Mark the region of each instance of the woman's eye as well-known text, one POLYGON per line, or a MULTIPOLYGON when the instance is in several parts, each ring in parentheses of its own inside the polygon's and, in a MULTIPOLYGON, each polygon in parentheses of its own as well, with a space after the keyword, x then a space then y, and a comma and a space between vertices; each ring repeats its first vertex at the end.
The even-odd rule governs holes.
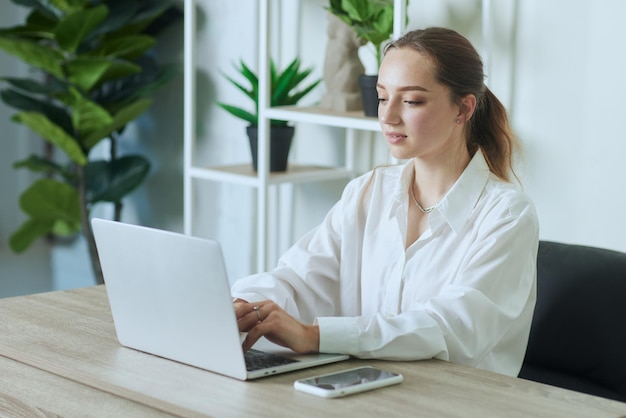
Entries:
POLYGON ((382 103, 387 101, 387 99, 382 97, 378 97, 378 99, 377 99, 379 103, 382 103))
POLYGON ((405 101, 406 104, 411 105, 420 105, 424 103, 423 101, 405 101))

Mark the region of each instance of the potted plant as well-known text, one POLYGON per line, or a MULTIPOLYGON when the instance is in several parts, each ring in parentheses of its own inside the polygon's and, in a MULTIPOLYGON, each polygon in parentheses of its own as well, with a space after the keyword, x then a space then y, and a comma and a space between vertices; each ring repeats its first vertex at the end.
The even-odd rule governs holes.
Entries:
MULTIPOLYGON (((362 44, 372 48, 376 58, 377 68, 379 68, 382 60, 382 44, 389 40, 393 32, 394 0, 330 0, 327 10, 348 25, 353 28, 362 44)), ((370 75, 364 74, 359 77, 359 82, 362 92, 364 112, 368 116, 377 116, 378 99, 376 91, 377 75, 370 75)), ((405 1, 408 6, 408 0, 405 1)))
MULTIPOLYGON (((296 90, 311 73, 313 69, 312 67, 301 69, 301 61, 297 57, 289 63, 283 71, 278 71, 272 58, 270 61, 270 107, 295 105, 308 94, 320 83, 322 79, 317 79, 296 90)), ((235 67, 238 73, 246 80, 248 85, 244 85, 225 74, 222 75, 253 102, 255 109, 251 112, 241 107, 217 102, 219 106, 233 115, 249 123, 247 130, 252 157, 254 170, 258 171, 258 110, 259 106, 258 87, 259 83, 258 77, 243 60, 239 60, 239 67, 235 67)), ((287 121, 277 120, 270 120, 270 172, 276 172, 287 171, 287 160, 294 132, 294 127, 289 125, 287 121)))
POLYGON ((16 4, 30 6, 31 10, 23 24, 9 28, 0 29, 0 48, 20 59, 30 66, 32 78, 5 77, 0 80, 9 86, 0 93, 0 98, 8 105, 18 110, 12 120, 28 127, 45 141, 46 148, 42 155, 33 155, 14 164, 14 168, 24 168, 43 174, 20 195, 19 205, 28 218, 11 236, 9 244, 15 252, 25 251, 39 236, 72 237, 82 232, 86 240, 96 283, 104 283, 89 220, 92 207, 99 202, 111 202, 115 208, 115 219, 119 220, 122 207, 122 198, 139 186, 148 175, 150 162, 141 155, 119 155, 118 143, 126 125, 141 115, 152 104, 151 93, 166 82, 175 72, 173 67, 158 65, 149 50, 155 45, 157 33, 183 14, 168 0, 130 0, 125 2, 97 0, 52 1, 42 0, 12 0, 16 4), (94 158, 89 153, 104 140, 109 142, 109 158, 94 158))

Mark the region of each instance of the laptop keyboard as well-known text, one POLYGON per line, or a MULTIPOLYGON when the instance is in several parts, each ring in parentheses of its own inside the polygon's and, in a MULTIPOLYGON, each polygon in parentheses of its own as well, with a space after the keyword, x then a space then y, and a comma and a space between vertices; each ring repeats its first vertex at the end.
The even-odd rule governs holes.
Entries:
POLYGON ((250 349, 245 353, 246 371, 254 371, 262 369, 274 367, 291 363, 297 362, 298 360, 275 354, 260 351, 254 349, 250 349))

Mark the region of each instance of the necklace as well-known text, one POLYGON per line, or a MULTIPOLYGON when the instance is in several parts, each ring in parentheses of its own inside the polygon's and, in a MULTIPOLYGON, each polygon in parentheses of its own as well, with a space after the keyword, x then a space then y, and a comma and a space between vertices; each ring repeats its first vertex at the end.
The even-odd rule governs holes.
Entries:
POLYGON ((432 206, 425 208, 418 202, 415 196, 412 184, 410 188, 410 193, 413 201, 419 210, 426 214, 429 214, 436 206, 436 204, 432 206))

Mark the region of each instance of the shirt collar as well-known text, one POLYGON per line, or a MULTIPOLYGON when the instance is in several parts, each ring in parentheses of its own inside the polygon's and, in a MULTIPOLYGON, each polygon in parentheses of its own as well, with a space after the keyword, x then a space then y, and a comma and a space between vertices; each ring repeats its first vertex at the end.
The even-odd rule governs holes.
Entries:
POLYGON ((406 202, 408 201, 408 197, 407 193, 410 187, 410 183, 413 179, 414 173, 414 159, 410 159, 402 166, 399 180, 397 182, 395 187, 394 196, 395 201, 399 203, 406 202))
MULTIPOLYGON (((461 175, 431 213, 430 222, 432 229, 439 223, 439 219, 449 224, 456 233, 460 231, 477 203, 490 175, 489 168, 481 150, 478 149, 461 175)), ((394 197, 397 202, 408 202, 408 192, 414 171, 414 160, 410 159, 402 168, 401 174, 395 188, 394 197)))
POLYGON ((472 158, 467 166, 459 178, 436 207, 444 219, 457 234, 460 231, 476 205, 481 195, 490 176, 489 168, 481 150, 478 150, 472 158))

